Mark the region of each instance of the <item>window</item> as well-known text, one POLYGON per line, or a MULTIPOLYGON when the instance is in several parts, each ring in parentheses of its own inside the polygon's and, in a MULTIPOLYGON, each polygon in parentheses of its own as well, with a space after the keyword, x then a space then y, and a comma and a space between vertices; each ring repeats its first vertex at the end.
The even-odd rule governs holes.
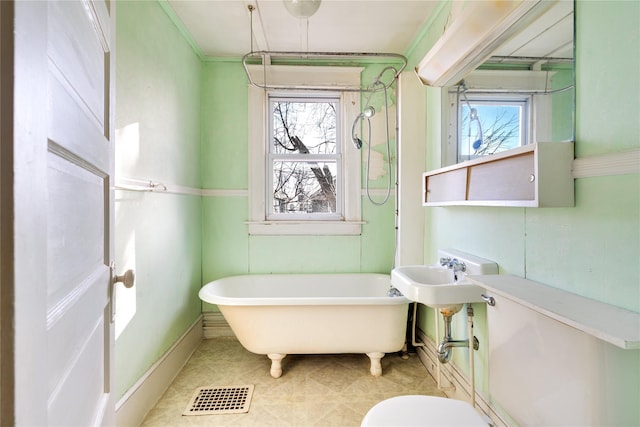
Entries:
POLYGON ((457 134, 457 158, 458 162, 496 153, 528 144, 529 140, 529 123, 530 97, 507 96, 502 94, 486 94, 484 95, 467 95, 458 99, 457 123, 458 127, 457 134))
POLYGON ((269 121, 271 125, 268 141, 269 150, 266 169, 266 182, 270 184, 268 191, 269 200, 266 215, 267 219, 291 219, 342 220, 342 192, 341 177, 342 163, 340 137, 338 130, 340 122, 340 98, 335 95, 331 97, 319 96, 269 96, 269 121))
MULTIPOLYGON (((359 86, 361 67, 279 66, 268 67, 268 75, 282 84, 291 84, 301 88, 291 91, 262 89, 249 85, 249 233, 272 235, 356 235, 361 233, 361 175, 360 152, 348 144, 350 128, 346 123, 359 115, 360 94, 356 92, 330 91, 305 91, 301 82, 318 86, 359 86)), ((262 66, 255 66, 256 80, 264 73, 262 66)))
POLYGON ((448 124, 448 131, 443 133, 442 165, 450 165, 537 142, 552 140, 552 97, 544 92, 552 87, 554 71, 508 70, 476 70, 467 76, 464 81, 467 91, 463 92, 463 87, 451 87, 443 96, 443 110, 446 111, 444 125, 448 124))

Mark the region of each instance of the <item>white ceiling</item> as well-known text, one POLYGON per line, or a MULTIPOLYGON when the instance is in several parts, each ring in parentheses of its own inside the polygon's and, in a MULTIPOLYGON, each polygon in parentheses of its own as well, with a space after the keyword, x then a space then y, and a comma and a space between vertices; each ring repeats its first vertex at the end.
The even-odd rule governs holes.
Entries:
POLYGON ((438 2, 434 0, 323 0, 317 12, 307 20, 293 17, 285 8, 282 0, 215 0, 211 1, 195 0, 168 0, 169 4, 182 21, 205 56, 218 57, 233 57, 241 56, 251 51, 250 35, 251 31, 249 5, 254 5, 253 20, 254 37, 253 50, 328 52, 352 52, 405 53, 438 2))
MULTIPOLYGON (((406 54, 440 0, 323 0, 317 12, 307 20, 293 17, 286 9, 282 0, 167 0, 169 4, 199 47, 203 55, 209 57, 239 57, 253 50, 312 52, 366 52, 406 54), (249 4, 255 7, 251 18, 249 4), (253 26, 253 44, 250 37, 253 26)), ((563 0, 541 19, 535 22, 531 30, 516 36, 496 53, 505 56, 515 55, 523 57, 540 56, 572 57, 573 20, 571 0, 563 0)))
MULTIPOLYGON (((573 58, 573 37, 574 33, 573 1, 563 0, 558 2, 545 13, 531 23, 522 31, 513 37, 494 52, 494 56, 528 58, 573 58)), ((524 60, 520 62, 536 62, 524 60)))

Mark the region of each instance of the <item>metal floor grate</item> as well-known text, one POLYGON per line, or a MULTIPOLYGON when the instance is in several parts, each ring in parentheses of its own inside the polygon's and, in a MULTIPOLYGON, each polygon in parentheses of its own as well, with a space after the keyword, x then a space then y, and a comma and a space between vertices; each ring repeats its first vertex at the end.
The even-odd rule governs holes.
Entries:
POLYGON ((248 412, 252 395, 254 389, 254 385, 244 385, 246 386, 223 387, 202 387, 197 389, 182 415, 201 415, 224 414, 236 414, 248 412))

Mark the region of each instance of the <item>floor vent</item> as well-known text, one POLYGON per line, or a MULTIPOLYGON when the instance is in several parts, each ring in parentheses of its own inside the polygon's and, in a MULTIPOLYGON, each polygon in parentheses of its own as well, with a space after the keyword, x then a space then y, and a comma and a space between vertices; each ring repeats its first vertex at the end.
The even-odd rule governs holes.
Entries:
POLYGON ((201 415, 224 414, 236 414, 248 412, 254 388, 254 384, 245 386, 223 387, 202 387, 197 389, 187 407, 182 415, 201 415))

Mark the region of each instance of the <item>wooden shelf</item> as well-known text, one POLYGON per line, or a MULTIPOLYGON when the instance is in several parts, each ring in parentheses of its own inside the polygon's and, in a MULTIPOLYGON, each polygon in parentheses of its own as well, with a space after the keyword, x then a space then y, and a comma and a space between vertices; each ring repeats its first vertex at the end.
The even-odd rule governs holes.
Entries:
POLYGON ((490 206, 550 207, 565 207, 574 206, 574 180, 571 173, 572 164, 574 159, 573 142, 548 142, 528 145, 424 173, 423 178, 423 198, 422 202, 424 206, 440 206, 463 205, 490 206))

